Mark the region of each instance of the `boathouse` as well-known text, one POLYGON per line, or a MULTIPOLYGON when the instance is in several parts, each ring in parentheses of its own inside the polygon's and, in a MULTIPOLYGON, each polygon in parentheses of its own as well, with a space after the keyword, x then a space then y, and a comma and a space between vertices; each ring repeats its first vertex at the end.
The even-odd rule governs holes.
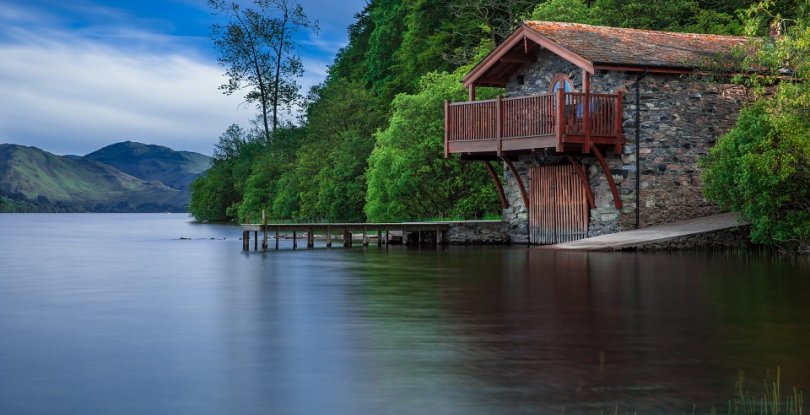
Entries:
POLYGON ((445 157, 458 153, 462 160, 485 162, 498 188, 511 243, 549 244, 721 213, 717 207, 706 201, 701 192, 699 160, 723 133, 730 129, 749 96, 744 86, 731 83, 728 74, 739 69, 734 67, 731 51, 747 42, 745 37, 677 33, 528 20, 466 75, 462 83, 469 91, 469 102, 445 103, 445 157), (504 87, 504 95, 492 100, 476 100, 476 87, 504 87), (492 162, 504 163, 503 181, 495 172, 492 162))

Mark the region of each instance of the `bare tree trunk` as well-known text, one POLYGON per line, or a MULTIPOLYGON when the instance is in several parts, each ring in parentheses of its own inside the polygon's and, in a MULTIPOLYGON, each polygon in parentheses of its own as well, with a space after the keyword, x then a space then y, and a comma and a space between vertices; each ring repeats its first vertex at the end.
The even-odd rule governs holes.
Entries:
POLYGON ((275 137, 276 132, 278 125, 278 101, 280 80, 281 66, 284 48, 284 41, 286 33, 286 27, 289 17, 289 13, 287 1, 283 1, 283 17, 279 39, 279 46, 277 51, 273 93, 273 123, 272 136, 275 137))
POLYGON ((256 49, 256 41, 252 35, 253 32, 252 27, 248 27, 239 14, 234 14, 245 32, 249 36, 251 52, 253 63, 256 73, 262 110, 262 117, 265 139, 269 143, 271 139, 268 122, 268 115, 267 100, 268 96, 267 87, 263 80, 263 72, 259 64, 258 52, 256 49))

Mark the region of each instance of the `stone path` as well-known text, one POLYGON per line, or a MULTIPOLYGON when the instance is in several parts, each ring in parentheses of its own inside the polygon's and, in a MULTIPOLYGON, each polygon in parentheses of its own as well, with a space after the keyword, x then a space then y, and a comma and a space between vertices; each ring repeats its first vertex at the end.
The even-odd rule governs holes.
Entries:
POLYGON ((743 224, 732 214, 727 213, 667 224, 648 227, 643 229, 620 232, 588 238, 576 241, 545 246, 546 249, 592 251, 608 251, 640 245, 664 241, 685 236, 702 233, 737 227, 743 224))

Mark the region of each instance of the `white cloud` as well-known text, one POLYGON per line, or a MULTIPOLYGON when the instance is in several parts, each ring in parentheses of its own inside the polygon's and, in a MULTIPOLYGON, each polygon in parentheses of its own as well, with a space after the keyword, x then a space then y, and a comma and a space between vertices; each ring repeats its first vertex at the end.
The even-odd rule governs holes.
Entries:
MULTIPOLYGON (((125 19, 122 25, 115 9, 99 7, 92 14, 111 17, 105 22, 97 22, 79 29, 67 29, 59 17, 42 10, 0 3, 0 137, 0 141, 36 146, 58 154, 84 154, 117 141, 130 140, 164 145, 179 149, 210 153, 220 134, 233 122, 247 127, 257 112, 255 106, 245 104, 242 96, 225 96, 217 87, 227 80, 212 56, 200 52, 201 39, 166 35, 153 21, 134 24, 134 19, 125 19)), ((304 95, 312 85, 323 82, 333 55, 343 44, 308 35, 302 46, 305 74, 299 81, 304 95)))
POLYGON ((214 64, 175 54, 162 55, 116 49, 91 42, 64 37, 60 40, 16 45, 0 45, 0 92, 3 106, 0 112, 0 140, 35 146, 58 153, 85 153, 114 142, 126 139, 209 153, 218 136, 231 122, 246 124, 254 109, 239 108, 242 101, 241 97, 226 97, 216 88, 224 81, 221 69, 214 64))

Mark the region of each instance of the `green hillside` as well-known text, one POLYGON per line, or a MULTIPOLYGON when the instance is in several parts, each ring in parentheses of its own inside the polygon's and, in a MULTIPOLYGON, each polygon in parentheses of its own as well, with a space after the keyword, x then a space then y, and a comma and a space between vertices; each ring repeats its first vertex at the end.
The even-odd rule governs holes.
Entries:
POLYGON ((211 158, 198 153, 182 151, 176 151, 166 147, 128 141, 110 145, 89 154, 83 158, 96 161, 112 166, 125 173, 143 180, 152 181, 159 181, 172 188, 182 190, 187 189, 193 180, 208 169, 211 164, 211 158))
POLYGON ((187 203, 187 195, 182 191, 168 187, 158 181, 145 181, 122 172, 116 168, 100 162, 83 158, 57 156, 37 148, 10 144, 0 144, 0 211, 94 211, 117 212, 146 211, 184 211, 187 203))

